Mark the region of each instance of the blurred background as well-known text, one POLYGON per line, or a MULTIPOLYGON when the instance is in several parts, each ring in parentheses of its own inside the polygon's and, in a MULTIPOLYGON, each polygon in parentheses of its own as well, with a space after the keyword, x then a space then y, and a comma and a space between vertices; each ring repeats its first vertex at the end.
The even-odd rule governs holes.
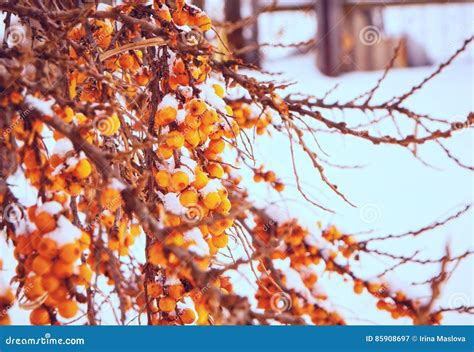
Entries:
MULTIPOLYGON (((326 101, 347 102, 375 86, 399 46, 393 66, 372 102, 382 102, 408 91, 436 70, 439 65, 450 58, 474 32, 474 4, 470 1, 416 1, 338 0, 300 1, 234 0, 230 1, 202 0, 194 3, 204 7, 216 24, 215 38, 219 44, 241 53, 240 58, 276 75, 258 74, 259 79, 294 82, 283 94, 298 93, 322 97, 331 91, 326 101)), ((417 150, 418 160, 407 149, 394 146, 375 146, 359 139, 321 132, 312 148, 317 151, 320 144, 331 163, 345 167, 326 167, 326 174, 357 207, 353 208, 342 201, 324 186, 310 161, 302 152, 295 151, 297 169, 306 194, 336 211, 335 215, 322 212, 303 200, 296 187, 287 137, 275 134, 254 140, 258 163, 276 172, 288 185, 283 195, 276 195, 264 186, 247 183, 256 201, 267 207, 275 205, 289 217, 296 217, 311 230, 317 232, 316 222, 321 220, 324 226, 335 224, 343 231, 363 238, 401 233, 420 228, 446 217, 474 200, 474 182, 471 171, 459 167, 443 153, 435 143, 428 143, 417 150), (352 169, 344 166, 361 166, 352 169)), ((474 45, 471 44, 452 64, 403 104, 415 112, 455 121, 474 111, 474 45)), ((454 256, 474 247, 474 214, 471 209, 465 216, 423 236, 403 240, 379 242, 378 249, 400 255, 411 255, 418 251, 417 259, 442 258, 448 245, 454 256)), ((331 304, 345 315, 348 324, 407 324, 409 320, 391 320, 389 314, 369 308, 376 304, 369 295, 351 296, 351 285, 336 277, 323 275, 318 282, 322 291, 332 298, 331 304)), ((410 296, 422 300, 431 294, 429 285, 419 284, 439 273, 439 265, 423 265, 407 264, 390 273, 386 278, 392 286, 407 291, 410 296)), ((471 257, 458 265, 451 277, 437 306, 474 305, 474 262, 471 257)), ((473 128, 454 136, 446 143, 465 164, 472 165, 474 161, 473 128)), ((361 275, 370 278, 378 275, 394 263, 386 258, 366 255, 357 263, 352 263, 361 275)), ((354 124, 358 121, 368 121, 367 114, 357 111, 332 111, 321 109, 327 118, 354 124)), ((444 324, 474 324, 472 315, 445 314, 444 324)), ((254 285, 241 273, 235 275, 236 286, 244 295, 254 285)), ((370 131, 376 135, 390 133, 382 126, 380 130, 370 131)))

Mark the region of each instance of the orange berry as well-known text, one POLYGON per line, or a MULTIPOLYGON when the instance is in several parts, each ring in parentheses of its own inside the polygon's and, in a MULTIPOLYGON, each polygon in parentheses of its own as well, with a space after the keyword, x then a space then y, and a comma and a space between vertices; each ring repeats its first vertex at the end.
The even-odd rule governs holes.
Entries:
POLYGON ((59 287, 61 283, 59 279, 53 275, 52 274, 48 274, 41 277, 41 282, 42 288, 48 292, 52 292, 59 288, 59 287))
POLYGON ((168 288, 168 296, 176 300, 179 300, 184 294, 185 293, 184 288, 182 284, 173 284, 175 285, 170 285, 168 288))
POLYGON ((186 106, 187 110, 193 115, 202 115, 206 110, 206 105, 204 101, 200 99, 192 99, 186 106))
POLYGON ((180 132, 176 131, 173 131, 169 133, 166 138, 166 143, 170 148, 177 149, 181 148, 184 144, 184 137, 180 132))
POLYGON ((168 262, 167 261, 164 254, 163 249, 160 243, 156 242, 157 243, 152 244, 149 249, 148 252, 148 260, 151 264, 156 265, 164 265, 168 262))
POLYGON ((67 301, 60 302, 58 306, 58 311, 60 315, 64 318, 68 319, 73 317, 77 314, 78 310, 78 306, 76 302, 72 300, 67 300, 67 301))
POLYGON ((68 243, 60 248, 59 252, 59 256, 61 260, 62 260, 66 263, 72 263, 79 259, 81 255, 81 251, 79 245, 76 243, 68 243))
POLYGON ((121 56, 119 59, 119 63, 122 69, 129 69, 133 67, 134 63, 134 57, 130 54, 126 53, 122 55, 121 56))
POLYGON ((177 113, 176 109, 170 106, 167 106, 159 111, 158 110, 156 123, 160 126, 164 126, 176 120, 177 113))
POLYGON ((33 325, 45 325, 50 324, 50 317, 48 312, 45 308, 41 307, 40 307, 33 310, 30 315, 30 323, 33 325))
POLYGON ((221 98, 224 98, 225 92, 224 88, 219 84, 213 84, 212 87, 213 87, 216 94, 217 95, 221 98))
POLYGON ((357 294, 361 294, 363 292, 364 286, 363 282, 359 281, 358 279, 356 282, 355 280, 354 287, 354 292, 357 294))
POLYGON ((224 175, 224 171, 221 165, 217 163, 210 163, 208 167, 208 172, 210 176, 217 178, 222 178, 224 175))
POLYGON ((168 159, 172 157, 173 155, 173 149, 169 147, 165 144, 163 144, 158 147, 158 155, 164 159, 168 159))
POLYGON ((188 114, 185 118, 185 121, 184 121, 186 125, 187 126, 192 129, 195 130, 200 126, 201 122, 199 115, 188 114))
POLYGON ((196 320, 196 316, 193 310, 189 308, 185 308, 180 312, 180 316, 181 320, 184 324, 192 324, 196 320))
POLYGON ((51 261, 41 256, 38 256, 33 259, 32 265, 32 269, 35 273, 39 275, 43 275, 49 272, 51 267, 51 261))
POLYGON ((219 121, 219 117, 216 111, 214 110, 207 110, 202 116, 202 124, 207 125, 211 125, 219 121))
POLYGON ((187 24, 189 20, 189 17, 187 12, 180 10, 176 11, 172 14, 173 20, 178 26, 182 26, 187 24))
POLYGON ((187 206, 195 204, 198 202, 198 195, 196 191, 191 190, 187 190, 187 191, 182 192, 179 198, 180 202, 183 206, 187 206))
POLYGON ((157 298, 161 295, 163 290, 161 285, 155 282, 154 282, 147 284, 148 294, 149 296, 153 298, 157 298))
POLYGON ((52 269, 52 273, 57 277, 61 279, 63 279, 72 276, 74 272, 74 267, 72 263, 61 261, 63 260, 57 260, 53 265, 52 269))
POLYGON ((69 291, 65 286, 61 284, 57 289, 52 292, 50 292, 48 297, 50 297, 56 301, 65 301, 69 293, 69 291))
POLYGON ((121 196, 119 191, 115 189, 111 188, 107 188, 101 193, 100 200, 101 204, 104 208, 109 210, 113 212, 117 210, 121 204, 121 196))
POLYGON ((169 187, 171 180, 169 173, 165 170, 159 170, 155 175, 155 180, 160 187, 165 188, 169 187))
POLYGON ((218 248, 223 248, 227 246, 228 242, 228 236, 225 234, 221 234, 221 235, 213 237, 212 240, 213 244, 218 248))
POLYGON ((216 192, 210 192, 205 196, 203 201, 205 206, 209 209, 211 210, 215 209, 220 205, 221 199, 218 193, 216 192))
POLYGON ((173 174, 171 178, 171 182, 172 188, 176 191, 181 191, 185 189, 189 184, 189 178, 187 174, 182 171, 178 171, 173 174))
POLYGON ((79 179, 84 179, 88 177, 91 173, 92 169, 90 162, 86 159, 81 159, 76 166, 76 167, 73 174, 79 179))
POLYGON ((225 148, 225 143, 223 140, 219 139, 220 140, 211 140, 207 149, 213 152, 218 154, 223 152, 225 148))
POLYGON ((81 249, 81 250, 85 250, 85 249, 89 248, 89 247, 91 243, 91 239, 89 234, 88 233, 83 231, 79 240, 79 245, 81 249))
POLYGON ((53 231, 56 227, 56 221, 54 217, 50 214, 47 212, 41 212, 41 213, 35 216, 34 222, 37 228, 41 233, 45 233, 53 231))
POLYGON ((266 182, 272 183, 276 181, 276 174, 272 171, 267 171, 264 176, 266 182))
POLYGON ((36 276, 31 276, 25 279, 24 286, 24 292, 27 298, 32 300, 37 298, 44 294, 44 290, 42 284, 42 278, 39 276, 34 275, 36 276))
POLYGON ((203 13, 200 13, 197 18, 196 21, 196 25, 204 32, 205 32, 211 29, 212 25, 211 21, 207 15, 203 13))
POLYGON ((196 170, 195 175, 195 179, 192 184, 196 189, 200 189, 206 186, 209 181, 209 179, 206 173, 205 173, 201 170, 196 170))
POLYGON ((224 198, 219 206, 216 210, 219 213, 223 215, 228 215, 231 209, 231 203, 229 199, 228 198, 224 198))
POLYGON ((277 192, 281 192, 284 191, 285 187, 286 186, 282 183, 276 182, 278 183, 275 183, 274 187, 277 192))
POLYGON ((43 237, 40 241, 38 245, 38 251, 39 253, 43 258, 50 259, 57 255, 57 249, 58 251, 57 245, 55 241, 49 238, 43 237))
POLYGON ((192 147, 194 148, 194 147, 198 146, 201 140, 198 131, 192 129, 185 132, 184 137, 185 141, 192 147))
POLYGON ((167 312, 171 312, 175 310, 176 304, 175 300, 169 297, 164 297, 159 300, 159 307, 162 311, 167 312))

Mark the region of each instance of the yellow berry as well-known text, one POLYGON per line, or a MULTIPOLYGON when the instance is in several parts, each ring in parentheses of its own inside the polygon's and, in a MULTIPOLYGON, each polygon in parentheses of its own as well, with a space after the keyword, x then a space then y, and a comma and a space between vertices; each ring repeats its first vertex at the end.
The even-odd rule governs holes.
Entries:
POLYGON ((196 191, 192 190, 188 190, 183 192, 182 192, 179 198, 181 204, 184 206, 192 205, 197 203, 198 201, 198 195, 196 191))
POLYGON ((169 297, 164 297, 160 299, 159 304, 159 308, 163 311, 168 313, 174 311, 176 304, 175 300, 169 297))
POLYGON ((205 206, 209 209, 211 210, 215 209, 220 205, 221 199, 218 193, 216 192, 210 192, 205 196, 203 201, 205 206))
POLYGON ((181 171, 176 171, 171 177, 171 183, 172 187, 174 190, 179 192, 185 189, 189 184, 189 178, 187 174, 185 172, 181 171))
POLYGON ((224 175, 224 171, 221 165, 217 163, 211 163, 208 167, 208 171, 210 176, 217 178, 222 178, 224 175))
POLYGON ((88 177, 91 173, 92 169, 90 162, 86 159, 81 159, 76 166, 75 170, 74 171, 74 176, 75 176, 79 179, 84 179, 88 177))
POLYGON ((170 148, 177 149, 181 148, 184 144, 184 138, 182 134, 180 132, 176 131, 173 131, 169 133, 166 138, 166 143, 170 148))
POLYGON ((160 187, 165 188, 169 187, 171 180, 169 173, 165 170, 159 170, 155 175, 155 180, 160 187))

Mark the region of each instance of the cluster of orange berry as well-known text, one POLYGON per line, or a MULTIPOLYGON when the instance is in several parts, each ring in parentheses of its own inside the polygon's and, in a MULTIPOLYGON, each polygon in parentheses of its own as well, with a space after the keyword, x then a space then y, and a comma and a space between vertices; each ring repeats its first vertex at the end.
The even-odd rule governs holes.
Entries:
POLYGON ((267 111, 258 111, 258 109, 252 109, 252 106, 247 103, 235 102, 231 104, 231 106, 234 112, 234 118, 235 120, 241 128, 250 129, 255 128, 257 135, 263 135, 267 129, 268 125, 272 123, 272 115, 267 111))
POLYGON ((353 253, 359 248, 353 236, 341 233, 339 229, 335 225, 331 225, 322 233, 322 237, 329 242, 334 244, 338 244, 338 249, 341 254, 346 258, 350 258, 353 253))
POLYGON ((28 306, 34 307, 30 315, 30 322, 35 325, 43 325, 52 323, 52 315, 57 311, 61 317, 68 319, 74 317, 78 311, 78 299, 81 300, 81 296, 77 293, 76 286, 86 286, 90 283, 92 272, 89 266, 80 260, 83 252, 89 248, 90 242, 89 234, 78 229, 69 220, 63 204, 56 199, 39 206, 33 206, 28 209, 28 220, 34 224, 36 229, 19 234, 10 234, 15 244, 15 256, 19 263, 17 267, 17 274, 20 279, 24 295, 28 301, 28 306))
POLYGON ((285 186, 281 181, 277 180, 277 177, 274 171, 268 170, 270 171, 264 171, 263 165, 262 167, 261 165, 259 169, 254 171, 254 181, 257 182, 261 182, 263 181, 268 183, 272 185, 272 186, 276 191, 281 192, 284 190, 285 186))

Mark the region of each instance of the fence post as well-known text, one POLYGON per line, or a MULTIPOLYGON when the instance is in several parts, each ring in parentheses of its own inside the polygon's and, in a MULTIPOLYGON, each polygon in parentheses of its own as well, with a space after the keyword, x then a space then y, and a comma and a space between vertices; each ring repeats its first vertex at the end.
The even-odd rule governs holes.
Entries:
POLYGON ((342 31, 344 23, 343 4, 343 0, 318 0, 316 3, 316 10, 318 27, 317 42, 318 51, 317 60, 317 64, 321 72, 329 76, 336 76, 341 73, 342 65, 342 31))

